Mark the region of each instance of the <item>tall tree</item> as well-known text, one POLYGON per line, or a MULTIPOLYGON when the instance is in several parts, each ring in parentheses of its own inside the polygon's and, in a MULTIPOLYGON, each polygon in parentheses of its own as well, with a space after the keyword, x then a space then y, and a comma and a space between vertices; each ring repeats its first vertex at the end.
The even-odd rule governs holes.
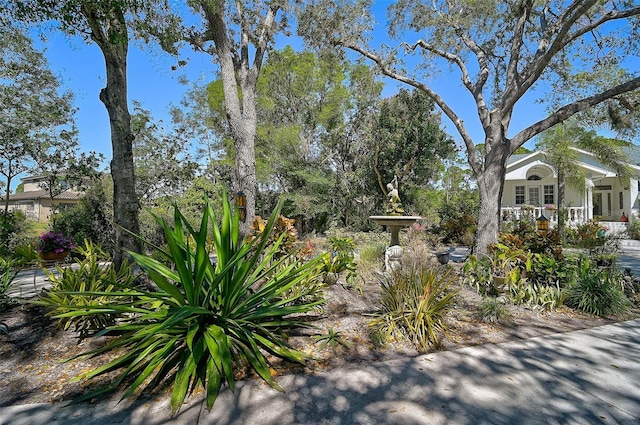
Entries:
POLYGON ((69 0, 54 2, 43 0, 27 0, 19 2, 4 1, 6 10, 11 10, 21 19, 30 23, 52 20, 57 21, 64 32, 81 37, 87 41, 95 43, 100 49, 105 60, 106 84, 98 96, 107 109, 110 122, 112 151, 111 170, 114 194, 114 222, 116 226, 116 244, 118 248, 114 254, 114 262, 118 267, 122 262, 125 250, 140 252, 141 248, 140 242, 130 234, 139 234, 139 205, 135 190, 135 178, 132 145, 134 138, 131 126, 131 118, 128 107, 127 80, 127 59, 130 25, 126 16, 149 11, 152 7, 156 13, 164 3, 150 0, 69 0))
MULTIPOLYGON (((372 129, 373 134, 371 147, 372 163, 371 167, 382 194, 387 195, 386 183, 392 180, 395 174, 401 184, 415 187, 435 181, 443 168, 443 160, 455 158, 456 152, 455 142, 441 129, 440 115, 434 113, 434 103, 428 95, 422 91, 401 89, 397 94, 383 101, 375 123, 372 129)), ((409 192, 405 189, 405 195, 409 192)))
POLYGON ((622 102, 621 96, 639 88, 640 82, 636 69, 624 69, 625 58, 637 58, 638 18, 640 7, 635 2, 611 0, 550 0, 542 2, 531 0, 497 1, 437 0, 429 2, 399 0, 389 6, 389 35, 401 44, 398 48, 383 47, 377 51, 369 46, 368 37, 374 19, 367 13, 373 1, 308 0, 300 17, 300 33, 317 46, 337 45, 352 50, 376 63, 383 74, 425 92, 452 122, 466 146, 468 162, 476 177, 480 198, 480 207, 475 246, 478 253, 485 253, 488 245, 497 241, 500 217, 499 213, 508 157, 519 147, 536 135, 582 111, 607 101, 622 102), (549 81, 557 84, 552 88, 558 93, 579 87, 572 83, 579 80, 584 84, 580 91, 564 98, 550 115, 513 134, 509 133, 516 106, 528 94, 535 90, 540 93, 550 86, 543 84, 549 81), (461 115, 463 107, 457 108, 434 77, 443 68, 456 70, 475 107, 477 119, 484 132, 485 155, 480 155, 461 115), (592 70, 606 65, 617 71, 605 79, 594 81, 584 77, 592 70), (404 62, 417 61, 416 67, 408 68, 404 62), (416 37, 400 42, 400 36, 416 37))
POLYGON ((73 130, 71 93, 59 94, 59 81, 49 69, 45 56, 33 47, 30 39, 17 27, 3 22, 0 26, 0 103, 2 107, 0 111, 0 173, 6 178, 6 188, 4 210, 8 210, 10 188, 13 177, 33 167, 39 151, 43 149, 60 149, 72 142, 73 130))
MULTIPOLYGON (((201 18, 201 27, 190 26, 178 31, 186 34, 187 41, 197 50, 211 55, 219 66, 219 74, 223 89, 225 115, 234 144, 235 155, 234 190, 246 194, 246 215, 251 218, 255 213, 256 178, 255 151, 255 140, 257 124, 256 99, 256 86, 265 56, 273 41, 275 34, 285 27, 287 23, 285 18, 278 19, 278 15, 286 4, 284 0, 249 0, 232 2, 223 0, 191 0, 186 3, 194 13, 201 18)), ((242 224, 241 230, 246 233, 251 220, 242 224)), ((171 51, 176 51, 165 42, 163 46, 171 51)), ((170 24, 168 30, 176 30, 170 24)), ((160 26, 166 23, 161 21, 160 26)))

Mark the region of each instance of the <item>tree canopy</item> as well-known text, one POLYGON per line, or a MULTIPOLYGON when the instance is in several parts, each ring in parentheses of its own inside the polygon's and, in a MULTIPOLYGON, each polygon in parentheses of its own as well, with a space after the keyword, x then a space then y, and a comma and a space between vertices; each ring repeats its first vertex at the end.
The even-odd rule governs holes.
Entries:
POLYGON ((71 92, 61 93, 58 79, 51 71, 44 55, 33 47, 31 39, 19 28, 4 22, 0 27, 0 103, 2 107, 0 113, 0 172, 6 180, 5 212, 8 207, 8 197, 12 180, 16 176, 32 168, 43 159, 43 155, 50 150, 60 150, 75 142, 74 138, 72 96, 71 92))

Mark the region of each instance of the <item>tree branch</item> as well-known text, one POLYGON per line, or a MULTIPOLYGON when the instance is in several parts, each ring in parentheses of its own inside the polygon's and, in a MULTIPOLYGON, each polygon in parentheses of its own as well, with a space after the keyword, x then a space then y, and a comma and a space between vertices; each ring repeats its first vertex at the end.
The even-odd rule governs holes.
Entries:
POLYGON ((482 169, 481 161, 478 156, 472 139, 464 126, 463 120, 456 114, 442 98, 428 86, 404 75, 398 73, 386 65, 381 57, 355 44, 336 42, 339 44, 359 53, 363 56, 373 61, 379 67, 383 74, 396 80, 412 86, 424 92, 434 101, 453 123, 465 143, 468 153, 468 161, 474 172, 480 173, 482 169))
POLYGON ((636 77, 628 82, 618 85, 601 93, 585 98, 564 106, 548 117, 536 123, 521 131, 512 138, 510 144, 510 151, 512 152, 533 137, 545 130, 557 124, 566 120, 575 114, 620 94, 626 93, 640 88, 640 77, 636 77))
POLYGON ((259 74, 263 61, 264 55, 266 51, 268 42, 272 34, 274 22, 279 9, 278 4, 274 2, 269 7, 266 15, 263 21, 256 47, 253 65, 253 71, 256 76, 259 74))

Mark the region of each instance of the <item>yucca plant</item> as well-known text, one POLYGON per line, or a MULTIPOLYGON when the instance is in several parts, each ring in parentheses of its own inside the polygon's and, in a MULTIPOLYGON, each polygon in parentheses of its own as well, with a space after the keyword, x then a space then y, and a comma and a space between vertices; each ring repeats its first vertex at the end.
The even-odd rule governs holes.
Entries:
POLYGON ((439 346, 439 335, 446 329, 444 317, 451 307, 455 299, 456 292, 448 289, 454 279, 449 273, 441 274, 435 269, 415 264, 409 268, 406 264, 381 279, 382 292, 382 307, 370 324, 376 334, 384 340, 388 340, 392 336, 401 336, 411 340, 420 350, 427 351, 430 346, 439 346))
POLYGON ((290 348, 282 339, 282 332, 288 328, 305 325, 298 317, 325 300, 296 304, 296 297, 282 297, 288 290, 318 271, 318 265, 314 260, 303 264, 297 262, 281 267, 287 256, 275 261, 274 256, 279 252, 281 239, 271 244, 269 239, 281 207, 279 203, 260 236, 250 241, 240 239, 238 214, 233 213, 228 200, 223 196, 223 211, 220 223, 216 222, 213 208, 208 201, 198 230, 192 228, 176 206, 172 226, 156 216, 165 233, 168 249, 162 253, 171 263, 171 268, 147 255, 130 253, 158 287, 156 292, 137 292, 137 301, 114 303, 110 309, 136 315, 131 321, 107 329, 119 336, 104 347, 84 355, 91 356, 114 351, 122 354, 114 360, 86 374, 86 378, 92 378, 114 370, 122 370, 112 385, 82 396, 78 401, 90 399, 98 394, 116 389, 123 383, 126 387, 123 398, 143 390, 152 390, 162 384, 172 385, 171 405, 173 413, 177 412, 188 394, 201 385, 206 390, 206 408, 211 409, 224 382, 234 389, 234 367, 249 366, 272 387, 282 390, 271 375, 263 350, 292 361, 303 362, 306 355, 290 348), (218 257, 215 266, 210 261, 207 246, 208 228, 218 257))

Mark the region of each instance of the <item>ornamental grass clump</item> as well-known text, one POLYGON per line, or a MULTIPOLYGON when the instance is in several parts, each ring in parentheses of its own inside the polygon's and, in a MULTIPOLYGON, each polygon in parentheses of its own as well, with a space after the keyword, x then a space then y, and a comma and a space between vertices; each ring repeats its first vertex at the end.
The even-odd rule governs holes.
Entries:
MULTIPOLYGON (((282 390, 271 375, 266 357, 267 352, 291 361, 304 362, 306 355, 289 347, 285 341, 284 333, 288 329, 305 325, 303 315, 325 300, 295 303, 303 294, 282 297, 289 289, 317 273, 319 266, 314 260, 302 264, 295 262, 283 267, 287 255, 276 260, 282 240, 269 241, 282 204, 277 206, 259 237, 252 240, 241 239, 238 214, 232 212, 229 201, 223 195, 221 220, 217 221, 211 204, 207 201, 199 228, 193 228, 176 206, 172 224, 156 217, 165 234, 168 248, 161 253, 170 266, 147 255, 129 253, 157 286, 157 291, 138 291, 134 293, 108 294, 114 301, 110 308, 114 311, 127 313, 132 317, 127 321, 109 328, 103 333, 117 335, 106 346, 82 355, 91 357, 108 352, 118 353, 118 358, 86 374, 85 378, 93 378, 115 370, 121 371, 117 379, 108 386, 84 395, 75 401, 89 400, 99 394, 125 386, 123 398, 167 385, 173 389, 170 402, 173 413, 177 412, 187 396, 200 386, 206 391, 206 408, 212 408, 223 384, 228 384, 232 392, 235 388, 234 369, 249 366, 272 387, 282 390), (218 263, 211 264, 207 241, 209 228, 218 263)), ((94 309, 88 308, 85 314, 91 314, 94 309)))
POLYGON ((370 324, 377 340, 385 342, 392 338, 405 338, 411 341, 422 351, 428 351, 430 347, 437 347, 439 343, 439 336, 446 330, 445 316, 452 307, 455 300, 456 292, 449 289, 455 278, 448 273, 440 274, 437 269, 418 263, 405 264, 401 267, 395 269, 392 273, 384 275, 381 279, 382 295, 382 307, 370 324))

